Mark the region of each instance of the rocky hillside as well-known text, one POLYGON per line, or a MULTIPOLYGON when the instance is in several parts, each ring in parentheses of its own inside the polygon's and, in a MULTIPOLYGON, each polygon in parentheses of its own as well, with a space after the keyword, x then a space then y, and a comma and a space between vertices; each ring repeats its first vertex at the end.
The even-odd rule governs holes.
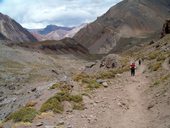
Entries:
POLYGON ((25 29, 19 24, 15 21, 9 17, 0 13, 0 39, 7 39, 13 42, 33 42, 37 41, 37 39, 25 29))
POLYGON ((58 41, 52 40, 50 42, 50 40, 39 42, 32 44, 19 44, 20 46, 29 48, 30 49, 37 49, 37 50, 39 49, 43 51, 44 52, 50 52, 50 51, 55 53, 56 54, 70 54, 74 55, 78 57, 82 55, 88 55, 89 53, 87 49, 85 47, 78 43, 73 39, 69 38, 66 38, 58 41))
POLYGON ((90 128, 110 128, 114 127, 119 128, 168 128, 170 125, 170 73, 170 35, 166 34, 163 38, 158 41, 151 41, 137 47, 135 46, 120 54, 111 54, 96 62, 90 63, 69 54, 57 54, 66 50, 72 51, 72 45, 68 48, 65 47, 66 43, 72 41, 72 44, 76 41, 72 39, 66 39, 61 42, 51 42, 52 47, 45 42, 41 42, 40 44, 31 45, 26 48, 15 46, 11 47, 0 45, 0 60, 1 64, 0 69, 0 84, 1 82, 0 90, 2 90, 0 97, 0 119, 6 119, 0 125, 6 128, 10 127, 21 128, 27 127, 32 128, 56 127, 83 128, 85 127, 90 128), (129 66, 131 61, 136 62, 136 75, 132 77, 129 70, 129 66), (139 59, 142 60, 142 65, 137 64, 139 59), (60 49, 56 55, 56 48, 60 49), (42 50, 37 50, 36 48, 40 48, 42 50))
POLYGON ((108 52, 116 47, 120 48, 115 50, 118 50, 129 45, 135 45, 136 43, 143 42, 148 38, 154 35, 155 32, 159 32, 161 30, 163 22, 165 21, 165 19, 169 17, 170 5, 170 1, 168 0, 163 0, 165 1, 159 0, 123 0, 123 1, 114 6, 107 11, 103 16, 99 17, 98 17, 96 21, 88 25, 74 36, 74 39, 81 43, 83 45, 90 50, 91 53, 108 53, 108 52))

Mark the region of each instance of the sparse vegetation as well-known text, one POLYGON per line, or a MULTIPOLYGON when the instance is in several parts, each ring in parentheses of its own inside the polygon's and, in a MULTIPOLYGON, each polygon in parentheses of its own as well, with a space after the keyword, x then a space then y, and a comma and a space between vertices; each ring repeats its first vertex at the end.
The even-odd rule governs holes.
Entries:
POLYGON ((96 80, 90 80, 87 82, 87 86, 86 86, 89 90, 93 90, 101 87, 101 83, 100 85, 96 80))
POLYGON ((147 57, 148 60, 153 60, 157 58, 159 56, 160 52, 158 51, 152 51, 154 52, 150 52, 147 57))
POLYGON ((168 74, 164 76, 154 82, 153 85, 160 85, 160 84, 165 82, 166 80, 170 79, 170 74, 168 74))
POLYGON ((35 118, 38 113, 37 112, 34 108, 28 107, 24 107, 19 110, 11 114, 8 119, 11 120, 13 120, 15 122, 32 122, 34 118, 35 118))
POLYGON ((90 76, 85 73, 81 73, 79 74, 74 76, 73 79, 73 80, 78 82, 82 82, 82 80, 90 78, 90 76))
POLYGON ((74 106, 75 103, 77 106, 81 106, 82 103, 83 105, 83 100, 82 95, 72 95, 68 92, 67 91, 63 91, 58 93, 57 94, 49 99, 42 105, 40 110, 41 112, 52 111, 55 113, 62 113, 64 111, 64 107, 62 103, 62 102, 67 101, 71 102, 74 106))
POLYGON ((98 73, 100 74, 96 76, 98 77, 96 78, 101 79, 110 79, 114 78, 116 74, 120 74, 129 70, 129 67, 127 66, 119 68, 116 69, 114 69, 107 71, 98 73))
POLYGON ((60 87, 61 83, 56 83, 52 85, 49 89, 55 89, 60 87))
POLYGON ((80 103, 73 103, 73 109, 76 110, 84 110, 84 105, 81 101, 80 103))
POLYGON ((26 103, 25 107, 33 107, 38 103, 35 101, 30 101, 26 103))
POLYGON ((152 71, 156 71, 161 68, 162 62, 156 62, 152 64, 150 64, 149 69, 152 71))
POLYGON ((58 82, 60 83, 56 83, 52 85, 49 89, 58 89, 62 91, 70 91, 72 88, 73 87, 65 82, 58 82))
POLYGON ((157 56, 157 61, 164 61, 166 58, 167 57, 166 53, 160 53, 158 57, 157 56))

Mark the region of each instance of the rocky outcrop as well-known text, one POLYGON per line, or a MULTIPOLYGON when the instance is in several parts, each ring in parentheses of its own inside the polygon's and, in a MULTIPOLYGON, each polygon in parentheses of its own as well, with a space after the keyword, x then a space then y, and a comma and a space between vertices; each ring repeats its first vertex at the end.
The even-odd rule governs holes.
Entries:
POLYGON ((115 68, 120 67, 120 56, 119 56, 115 54, 109 54, 109 55, 105 57, 101 60, 100 67, 101 69, 103 67, 108 69, 111 68, 115 68))
POLYGON ((12 41, 13 42, 33 42, 37 41, 37 39, 25 29, 19 24, 15 21, 6 15, 3 15, 1 12, 0 14, 0 39, 4 39, 3 40, 7 39, 12 41))
POLYGON ((132 45, 132 46, 142 41, 137 39, 147 39, 156 32, 161 31, 162 25, 164 23, 164 19, 166 19, 169 15, 170 6, 170 1, 168 0, 163 0, 165 1, 159 0, 125 0, 110 8, 108 12, 102 16, 98 17, 96 21, 88 25, 79 32, 74 36, 74 39, 81 43, 81 44, 87 48, 88 48, 91 53, 107 53, 116 47, 120 49, 128 45, 132 45))
POLYGON ((163 26, 161 36, 162 39, 166 34, 170 34, 170 20, 166 20, 166 21, 163 26))

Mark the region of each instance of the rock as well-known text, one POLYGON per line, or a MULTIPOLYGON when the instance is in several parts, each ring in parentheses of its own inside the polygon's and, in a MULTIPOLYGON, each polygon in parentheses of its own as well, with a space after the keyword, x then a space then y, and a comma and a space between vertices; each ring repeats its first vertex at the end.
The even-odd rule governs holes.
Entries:
POLYGON ((150 41, 149 45, 151 45, 155 43, 153 40, 151 41, 150 41))
POLYGON ((114 54, 109 54, 109 55, 105 57, 101 60, 100 67, 100 68, 104 67, 108 69, 111 68, 115 68, 120 66, 120 57, 118 55, 114 54))
POLYGON ((0 91, 0 97, 2 97, 4 93, 3 91, 0 91))
POLYGON ((100 103, 100 101, 95 101, 95 103, 100 103))
POLYGON ((57 125, 57 126, 64 125, 64 121, 63 120, 59 121, 59 123, 57 125))
POLYGON ((7 87, 9 88, 7 89, 11 90, 15 90, 16 89, 14 85, 11 85, 7 87))
POLYGON ((106 88, 108 87, 108 84, 109 83, 105 82, 101 84, 106 88))
POLYGON ((72 106, 72 104, 70 102, 66 101, 63 102, 64 108, 64 109, 67 113, 71 113, 73 111, 72 106))
POLYGON ((43 126, 43 122, 39 122, 41 123, 37 123, 36 126, 38 127, 43 126))
POLYGON ((149 110, 154 107, 154 104, 153 103, 149 104, 150 105, 146 108, 149 110))
POLYGON ((68 126, 66 127, 68 128, 72 128, 74 127, 70 125, 68 126))
POLYGON ((106 80, 98 79, 95 81, 100 84, 104 83, 105 81, 106 83, 106 80))
POLYGON ((166 34, 170 34, 170 20, 169 19, 167 20, 166 21, 163 26, 161 34, 161 38, 163 38, 166 34))
POLYGON ((118 105, 119 106, 127 110, 129 109, 129 105, 127 105, 127 104, 123 102, 119 102, 118 105))
POLYGON ((37 88, 34 88, 30 90, 33 92, 37 91, 37 88))
POLYGON ((91 68, 95 66, 96 64, 96 62, 92 62, 88 64, 84 67, 87 68, 91 68))
POLYGON ((60 74, 56 71, 54 70, 50 70, 57 75, 58 75, 60 74))
POLYGON ((120 77, 122 75, 120 74, 116 74, 116 77, 120 77))

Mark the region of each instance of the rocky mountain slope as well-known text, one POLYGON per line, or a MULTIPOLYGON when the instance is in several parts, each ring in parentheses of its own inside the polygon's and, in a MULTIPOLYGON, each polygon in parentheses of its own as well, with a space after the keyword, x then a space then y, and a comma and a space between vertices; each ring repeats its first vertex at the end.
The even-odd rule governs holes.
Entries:
POLYGON ((14 45, 10 47, 0 44, 0 52, 1 50, 0 59, 1 64, 0 69, 0 79, 1 83, 0 88, 2 91, 0 97, 1 102, 0 107, 0 118, 2 119, 7 118, 0 125, 6 128, 11 127, 22 128, 26 127, 33 128, 55 127, 98 128, 108 127, 127 128, 127 127, 134 128, 168 128, 170 125, 170 83, 170 36, 167 32, 165 37, 156 42, 154 41, 148 42, 143 45, 133 47, 120 54, 114 55, 109 55, 101 60, 95 61, 89 66, 89 62, 83 60, 71 55, 70 52, 67 54, 58 54, 66 50, 72 51, 72 48, 66 48, 67 40, 70 45, 70 40, 71 40, 74 45, 75 40, 71 39, 65 39, 61 42, 51 42, 52 47, 51 49, 50 42, 43 42, 32 45, 27 45, 27 47, 19 47, 14 45), (132 77, 130 76, 129 67, 131 61, 136 62, 136 76, 132 77), (142 65, 138 65, 138 60, 142 59, 142 65), (62 51, 55 51, 57 47, 62 51))
POLYGON ((168 0, 163 0, 165 1, 159 0, 123 0, 123 1, 119 3, 111 8, 103 16, 99 17, 98 17, 96 21, 88 25, 74 36, 74 39, 81 43, 83 45, 90 50, 91 53, 108 53, 108 52, 116 47, 122 48, 127 46, 128 45, 133 45, 140 42, 144 42, 144 40, 148 38, 156 32, 160 31, 162 27, 162 25, 165 20, 165 19, 169 17, 170 7, 170 1, 168 0))
POLYGON ((6 39, 10 40, 14 42, 33 42, 37 41, 37 39, 25 29, 19 24, 15 21, 9 17, 0 13, 0 38, 1 40, 4 39, 2 40, 6 39))
MULTIPOLYGON (((170 124, 170 106, 169 102, 170 96, 170 73, 169 75, 170 67, 170 52, 169 54, 170 46, 170 35, 167 35, 157 42, 149 42, 142 46, 137 48, 135 47, 119 55, 109 55, 108 57, 104 57, 101 62, 106 64, 103 68, 97 63, 90 67, 85 67, 89 69, 84 71, 84 67, 88 62, 77 59, 69 59, 62 56, 53 56, 45 55, 41 56, 41 53, 34 52, 34 56, 27 51, 18 50, 28 54, 20 54, 16 52, 19 56, 31 55, 33 58, 29 56, 28 57, 30 61, 28 67, 32 69, 31 65, 34 58, 45 62, 49 62, 39 64, 34 70, 36 74, 35 74, 34 78, 41 74, 52 78, 47 82, 42 83, 41 79, 30 79, 37 82, 37 84, 31 84, 32 89, 27 86, 22 86, 28 88, 29 92, 27 95, 32 97, 23 98, 26 100, 21 104, 26 106, 20 109, 10 117, 8 119, 12 119, 17 122, 8 121, 3 123, 5 128, 12 126, 18 128, 28 127, 32 128, 55 127, 78 127, 82 128, 85 127, 89 128, 110 127, 125 128, 129 127, 134 128, 141 128, 145 127, 156 128, 167 128, 170 124), (124 67, 129 67, 130 61, 136 61, 137 70, 136 71, 136 76, 132 77, 130 76, 129 69, 124 67), (55 70, 58 74, 54 73, 56 77, 52 80, 53 76, 49 75, 54 67, 55 65, 55 70), (138 66, 138 59, 142 59, 142 65, 138 66), (29 121, 32 123, 16 123, 19 121, 29 121), (116 62, 115 67, 107 66, 114 62, 116 62), (51 65, 50 70, 43 64, 47 64, 47 67, 51 65), (119 61, 114 61, 117 57, 119 61), (45 70, 45 74, 41 71, 45 70), (36 110, 39 114, 35 114, 36 110), (92 69, 92 72, 88 71, 92 69)), ((18 92, 11 95, 14 97, 22 95, 25 97, 26 95, 18 92)), ((11 99, 11 103, 15 106, 20 101, 13 101, 16 99, 11 99)), ((13 73, 17 67, 7 69, 13 73)), ((43 76, 42 80, 46 81, 43 76)), ((10 51, 14 52, 10 47, 10 51)), ((7 83, 7 87, 11 87, 7 83)), ((2 103, 6 103, 5 99, 2 103)), ((5 79, 8 80, 15 80, 13 79, 5 79)), ((2 110, 7 110, 6 107, 2 110)), ((19 86, 15 86, 14 87, 19 88, 19 86)))
POLYGON ((26 44, 20 43, 22 44, 16 44, 22 47, 25 47, 31 49, 42 50, 44 52, 48 52, 46 53, 50 52, 54 53, 58 55, 62 55, 66 54, 75 55, 77 57, 84 56, 88 56, 89 54, 88 50, 83 46, 75 41, 74 39, 70 38, 66 38, 58 41, 52 40, 51 41, 49 40, 45 41, 37 42, 33 44, 26 44))

